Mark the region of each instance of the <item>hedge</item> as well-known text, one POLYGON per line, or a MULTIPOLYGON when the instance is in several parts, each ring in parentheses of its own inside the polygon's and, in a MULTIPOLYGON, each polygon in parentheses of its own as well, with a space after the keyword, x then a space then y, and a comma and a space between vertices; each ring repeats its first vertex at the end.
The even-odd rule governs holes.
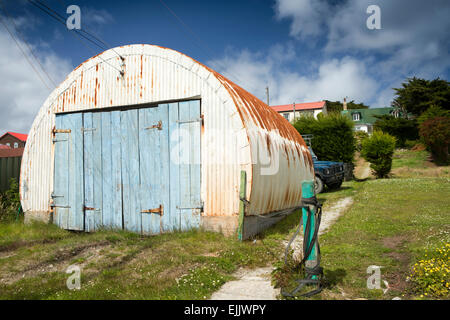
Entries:
POLYGON ((312 149, 317 156, 319 160, 338 161, 346 163, 352 163, 353 161, 355 150, 355 139, 353 133, 353 122, 346 117, 340 114, 332 113, 333 114, 323 115, 316 119, 312 116, 302 116, 294 123, 294 127, 298 130, 300 134, 312 134, 313 138, 311 142, 312 149))

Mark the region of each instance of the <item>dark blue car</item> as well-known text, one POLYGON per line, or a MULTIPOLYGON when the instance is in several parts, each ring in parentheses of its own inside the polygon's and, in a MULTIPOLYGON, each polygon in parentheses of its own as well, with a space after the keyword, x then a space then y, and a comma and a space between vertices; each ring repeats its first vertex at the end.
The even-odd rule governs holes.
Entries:
POLYGON ((322 192, 325 186, 331 189, 335 189, 340 187, 344 179, 344 163, 340 162, 326 161, 319 161, 310 146, 309 148, 310 152, 313 159, 315 174, 315 193, 317 194, 322 192))

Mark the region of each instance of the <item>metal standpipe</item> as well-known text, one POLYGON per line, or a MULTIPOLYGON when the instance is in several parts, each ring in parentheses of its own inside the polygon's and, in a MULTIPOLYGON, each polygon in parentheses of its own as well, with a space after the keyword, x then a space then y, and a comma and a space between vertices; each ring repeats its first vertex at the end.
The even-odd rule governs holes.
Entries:
MULTIPOLYGON (((320 262, 317 255, 318 249, 318 237, 314 244, 311 252, 308 257, 304 257, 305 261, 305 267, 312 269, 319 265, 320 262)), ((306 243, 304 243, 304 247, 308 248, 310 244, 313 239, 316 223, 315 219, 316 209, 315 205, 308 204, 309 209, 311 213, 310 218, 311 218, 309 230, 309 235, 304 237, 309 241, 306 243)), ((313 199, 315 195, 314 192, 314 181, 307 180, 302 182, 302 199, 313 199)), ((308 209, 303 206, 302 211, 303 230, 306 232, 308 219, 308 209)), ((316 279, 318 278, 315 274, 311 279, 316 279)))
POLYGON ((317 285, 317 288, 301 295, 304 296, 309 297, 322 291, 321 278, 323 271, 320 265, 320 248, 318 240, 318 233, 320 225, 322 211, 322 207, 315 196, 314 189, 314 181, 310 180, 306 180, 302 182, 302 220, 299 224, 297 230, 287 245, 285 252, 285 262, 287 265, 287 257, 290 246, 299 233, 303 223, 303 231, 304 235, 303 242, 303 260, 298 264, 299 268, 304 263, 306 278, 297 280, 298 286, 291 292, 287 292, 282 288, 281 292, 283 296, 290 297, 295 297, 297 292, 307 285, 317 285))

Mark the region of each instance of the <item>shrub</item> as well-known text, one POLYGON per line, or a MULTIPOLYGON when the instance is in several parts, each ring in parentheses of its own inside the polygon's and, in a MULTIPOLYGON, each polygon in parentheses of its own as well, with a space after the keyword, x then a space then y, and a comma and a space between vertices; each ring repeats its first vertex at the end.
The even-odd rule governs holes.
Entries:
POLYGON ((424 258, 415 263, 411 273, 407 280, 411 281, 414 291, 422 297, 448 297, 450 293, 450 264, 449 262, 450 244, 446 243, 445 245, 431 252, 427 252, 424 258))
POLYGON ((437 117, 450 117, 450 111, 442 108, 436 105, 432 105, 424 112, 417 118, 417 123, 420 125, 424 122, 430 119, 437 117))
POLYGON ((333 113, 333 114, 324 115, 316 119, 312 116, 302 116, 294 123, 294 127, 302 134, 311 134, 315 137, 311 140, 311 145, 314 152, 320 160, 340 161, 342 162, 349 163, 353 162, 353 160, 355 149, 355 139, 353 135, 353 122, 345 116, 333 113))
POLYGON ((377 116, 378 120, 375 122, 374 127, 376 130, 380 130, 391 135, 395 137, 397 142, 397 147, 405 147, 405 143, 407 139, 412 140, 418 139, 418 129, 416 120, 409 120, 402 118, 395 118, 394 116, 386 115, 381 116, 377 116))
POLYGON ((10 222, 14 220, 17 215, 20 208, 20 204, 19 187, 17 182, 15 178, 10 178, 10 188, 2 194, 0 194, 0 222, 10 222))
POLYGON ((448 149, 450 141, 450 117, 437 117, 424 121, 420 126, 420 134, 424 142, 430 150, 434 159, 437 164, 444 164, 444 165, 449 163, 449 156, 448 149))
POLYGON ((360 152, 362 148, 362 141, 367 138, 369 137, 368 133, 364 131, 356 131, 355 133, 354 131, 355 143, 356 150, 360 152))
POLYGON ((367 161, 371 163, 370 167, 374 171, 376 178, 382 178, 386 177, 389 173, 391 169, 392 165, 392 159, 395 147, 396 141, 394 137, 386 133, 379 131, 375 131, 369 138, 362 140, 362 147, 361 156, 367 161))

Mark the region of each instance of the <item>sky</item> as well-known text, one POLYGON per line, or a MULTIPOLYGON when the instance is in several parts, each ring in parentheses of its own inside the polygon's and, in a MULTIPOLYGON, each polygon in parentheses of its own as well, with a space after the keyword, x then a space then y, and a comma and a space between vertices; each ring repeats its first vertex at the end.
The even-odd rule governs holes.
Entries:
POLYGON ((65 27, 35 7, 27 0, 0 0, 0 112, 0 134, 6 131, 27 133, 38 111, 52 90, 77 66, 89 58, 109 48, 129 44, 156 44, 182 52, 218 71, 261 99, 266 102, 266 87, 269 87, 271 105, 307 102, 323 100, 341 101, 345 98, 374 107, 389 107, 396 88, 409 77, 450 79, 450 0, 440 0, 230 0, 226 1, 206 0, 89 1, 45 0, 39 1, 68 19, 67 6, 74 4, 81 8, 81 27, 102 39, 106 48, 100 48, 80 39, 65 27), (366 11, 371 4, 380 8, 380 29, 369 29, 366 22, 374 13, 366 11))

